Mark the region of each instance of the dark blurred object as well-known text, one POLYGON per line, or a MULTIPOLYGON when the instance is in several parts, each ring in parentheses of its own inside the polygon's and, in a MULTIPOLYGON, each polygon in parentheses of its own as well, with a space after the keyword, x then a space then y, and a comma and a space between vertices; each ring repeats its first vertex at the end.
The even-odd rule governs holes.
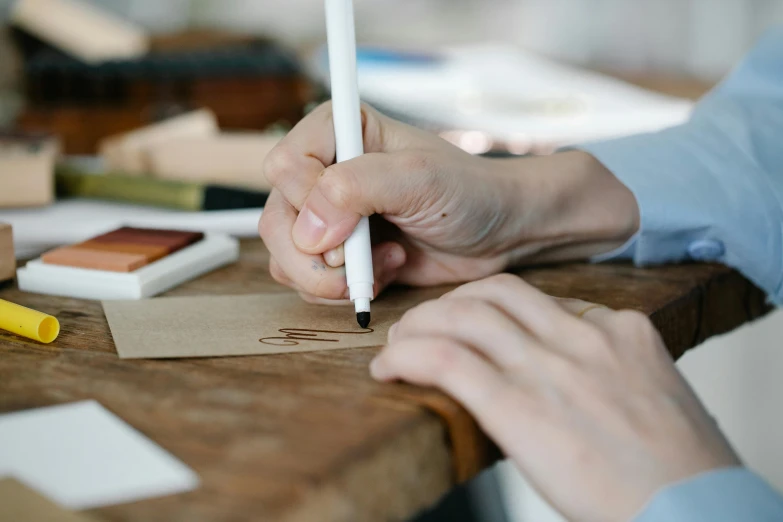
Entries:
POLYGON ((511 522, 506 511, 498 468, 490 468, 469 481, 454 488, 440 500, 437 505, 414 518, 411 522, 511 522))
POLYGON ((0 90, 8 89, 17 87, 19 77, 21 76, 21 57, 11 38, 10 30, 6 27, 0 27, 0 90))
POLYGON ((223 31, 204 29, 191 29, 183 32, 154 35, 151 40, 151 48, 152 52, 190 51, 221 48, 245 44, 258 43, 267 41, 257 36, 223 31))
POLYGON ((294 55, 267 40, 217 32, 186 32, 153 39, 151 53, 139 59, 114 61, 91 65, 78 61, 43 43, 21 29, 14 28, 14 36, 24 56, 24 91, 28 104, 18 123, 22 129, 43 129, 61 135, 66 153, 72 154, 94 153, 99 140, 106 136, 127 131, 192 109, 206 107, 215 113, 222 128, 262 130, 275 123, 293 124, 301 118, 304 107, 312 97, 311 89, 294 55))

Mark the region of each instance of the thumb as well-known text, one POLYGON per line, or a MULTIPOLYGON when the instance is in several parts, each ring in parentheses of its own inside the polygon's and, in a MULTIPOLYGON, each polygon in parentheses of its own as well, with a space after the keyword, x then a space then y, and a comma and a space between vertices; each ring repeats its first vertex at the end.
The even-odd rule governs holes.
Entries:
POLYGON ((362 216, 369 216, 373 214, 406 215, 412 214, 422 207, 430 195, 435 193, 430 159, 424 153, 407 151, 396 153, 372 153, 329 167, 322 172, 303 205, 292 231, 293 241, 300 251, 311 254, 323 253, 343 243, 351 234, 362 216))

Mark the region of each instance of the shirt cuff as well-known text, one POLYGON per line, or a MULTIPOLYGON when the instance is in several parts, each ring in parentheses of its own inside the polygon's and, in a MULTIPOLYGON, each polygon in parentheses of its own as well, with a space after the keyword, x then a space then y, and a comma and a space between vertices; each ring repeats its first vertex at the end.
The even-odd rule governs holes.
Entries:
POLYGON ((780 205, 758 174, 742 163, 730 169, 720 166, 727 160, 715 151, 721 142, 713 143, 709 133, 693 122, 659 132, 582 145, 576 148, 594 156, 634 194, 640 211, 640 227, 638 233, 619 249, 593 258, 594 262, 616 259, 629 259, 640 266, 689 261, 722 263, 738 269, 776 300, 783 302, 783 286, 780 267, 783 256, 783 245, 780 224, 769 214, 780 213, 780 205))
POLYGON ((744 468, 728 468, 703 474, 691 479, 670 486, 658 492, 633 522, 783 522, 783 497, 759 476, 744 468))
POLYGON ((635 259, 636 248, 639 238, 640 233, 637 232, 623 245, 611 251, 591 257, 589 262, 598 263, 606 261, 624 259, 635 259))
MULTIPOLYGON (((688 139, 678 139, 677 134, 687 132, 685 127, 678 127, 654 134, 646 134, 583 145, 578 148, 591 154, 619 179, 635 195, 640 211, 640 230, 634 237, 618 249, 593 259, 599 261, 622 258, 631 259, 638 265, 658 264, 666 262, 677 262, 691 259, 689 248, 693 242, 705 239, 711 224, 705 216, 698 213, 702 206, 698 204, 700 194, 694 192, 695 184, 682 178, 689 172, 681 157, 670 152, 671 144, 688 139)), ((721 261, 722 252, 716 250, 703 261, 721 261)))

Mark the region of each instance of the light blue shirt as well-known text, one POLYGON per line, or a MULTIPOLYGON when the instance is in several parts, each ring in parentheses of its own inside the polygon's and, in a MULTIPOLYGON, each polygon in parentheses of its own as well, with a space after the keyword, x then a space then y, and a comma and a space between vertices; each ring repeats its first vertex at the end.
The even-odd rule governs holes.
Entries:
POLYGON ((687 481, 670 486, 657 494, 632 522, 783 522, 783 498, 757 475, 744 468, 729 468, 703 474, 687 481))
MULTIPOLYGON (((591 153, 621 180, 635 195, 641 214, 640 230, 625 246, 595 260, 632 259, 638 266, 689 260, 719 262, 736 268, 766 292, 775 303, 783 305, 783 27, 768 33, 729 77, 698 103, 688 123, 659 132, 586 145, 579 148, 591 153)), ((746 469, 732 469, 705 474, 661 491, 637 518, 637 522, 783 522, 783 498, 759 477, 746 469)))

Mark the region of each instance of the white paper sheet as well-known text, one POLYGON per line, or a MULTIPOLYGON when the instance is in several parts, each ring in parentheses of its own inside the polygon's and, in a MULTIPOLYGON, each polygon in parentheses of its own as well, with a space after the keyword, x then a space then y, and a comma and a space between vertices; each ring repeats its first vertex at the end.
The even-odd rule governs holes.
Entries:
POLYGON ((65 507, 80 510, 184 492, 196 488, 199 482, 198 476, 181 462, 93 400, 73 403, 0 415, 0 476, 12 476, 65 507))
POLYGON ((155 228, 168 228, 223 233, 237 237, 258 237, 258 222, 262 208, 199 212, 188 212, 133 205, 78 199, 68 199, 43 208, 9 209, 0 210, 0 222, 10 223, 13 227, 16 259, 29 259, 57 246, 79 242, 125 225, 155 228))
MULTIPOLYGON (((403 62, 394 64, 359 63, 359 86, 362 99, 378 106, 396 116, 439 129, 486 132, 492 139, 564 146, 662 129, 687 121, 693 106, 691 101, 661 95, 604 75, 554 62, 543 57, 508 45, 488 43, 464 45, 441 50, 445 60, 427 65, 403 62)), ((328 72, 325 61, 317 59, 312 72, 326 82, 328 72)))

